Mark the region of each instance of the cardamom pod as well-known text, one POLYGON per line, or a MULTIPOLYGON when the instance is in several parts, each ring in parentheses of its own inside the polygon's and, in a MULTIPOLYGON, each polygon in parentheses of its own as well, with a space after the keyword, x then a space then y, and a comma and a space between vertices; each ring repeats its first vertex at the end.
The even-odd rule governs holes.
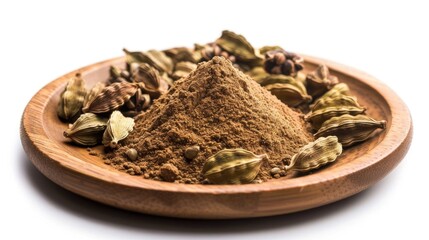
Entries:
POLYGON ((325 65, 320 65, 315 71, 308 74, 307 74, 306 78, 307 90, 310 95, 315 98, 320 96, 326 92, 330 89, 335 85, 338 84, 338 79, 336 76, 330 75, 329 68, 325 65))
POLYGON ((81 109, 85 112, 94 100, 101 92, 105 87, 105 84, 101 82, 98 82, 86 95, 83 104, 83 108, 81 109))
POLYGON ((247 150, 243 149, 224 149, 209 157, 204 165, 202 172, 205 178, 206 178, 211 182, 215 184, 237 184, 250 183, 258 174, 264 158, 267 158, 267 154, 257 155, 247 150))
POLYGON ((307 92, 306 88, 302 82, 301 81, 297 81, 294 77, 278 74, 269 74, 266 78, 261 81, 260 84, 262 86, 270 85, 271 84, 280 83, 289 84, 293 85, 299 89, 301 93, 305 94, 303 95, 308 95, 307 92))
POLYGON ((245 73, 257 82, 259 83, 264 80, 264 79, 270 75, 270 74, 265 71, 263 67, 259 66, 257 66, 245 72, 245 73))
POLYGON ((341 94, 339 95, 335 95, 330 97, 326 97, 319 100, 315 102, 316 103, 310 106, 311 110, 311 111, 315 111, 331 107, 347 107, 345 106, 357 107, 361 108, 361 107, 358 103, 356 97, 341 94))
POLYGON ((311 96, 308 95, 295 85, 284 83, 274 83, 276 84, 271 84, 264 86, 264 88, 271 92, 274 95, 280 100, 284 103, 291 107, 295 107, 303 103, 306 103, 311 101, 312 100, 311 96))
POLYGON ((134 82, 138 83, 139 87, 141 88, 143 93, 148 93, 153 98, 157 98, 161 95, 167 92, 169 87, 167 82, 160 76, 158 70, 143 62, 134 73, 132 77, 134 82))
POLYGON ((362 114, 366 109, 362 107, 346 106, 340 106, 338 107, 330 107, 322 109, 312 112, 310 112, 304 117, 306 121, 310 122, 312 126, 315 130, 318 130, 325 121, 333 117, 335 117, 340 116, 346 114, 355 115, 362 114))
POLYGON ((186 76, 191 72, 197 68, 197 66, 195 63, 189 62, 179 62, 175 65, 175 69, 173 75, 172 74, 173 79, 177 80, 186 76))
POLYGON ((107 123, 107 126, 105 131, 104 132, 103 136, 102 143, 104 146, 108 146, 112 148, 116 148, 118 146, 118 142, 126 138, 133 129, 134 125, 134 118, 124 117, 120 111, 113 111, 107 123))
POLYGON ((354 116, 346 114, 338 117, 334 117, 324 122, 319 130, 315 133, 315 137, 334 135, 338 137, 340 143, 345 147, 351 146, 356 143, 364 141, 373 136, 373 132, 378 129, 385 129, 386 125, 386 120, 377 121, 365 115, 358 115, 354 116))
POLYGON ((335 85, 331 88, 331 89, 321 96, 318 100, 320 100, 326 98, 332 97, 340 95, 350 95, 350 90, 347 84, 343 83, 339 83, 335 85))
POLYGON ((176 47, 178 48, 174 48, 168 49, 163 51, 166 55, 172 59, 175 64, 179 63, 180 62, 188 62, 197 63, 199 59, 192 49, 190 49, 186 47, 176 47))
POLYGON ((86 95, 85 83, 79 72, 74 77, 69 80, 64 90, 61 94, 57 109, 57 113, 60 118, 67 121, 71 121, 77 118, 81 111, 82 106, 86 95))
POLYGON ((271 51, 279 50, 284 51, 284 49, 282 47, 278 46, 265 46, 261 48, 259 48, 259 54, 264 55, 268 52, 271 51))
POLYGON ((314 141, 302 147, 297 154, 292 157, 290 165, 285 167, 285 170, 293 169, 293 170, 301 172, 305 172, 320 168, 321 167, 336 160, 338 156, 342 153, 342 145, 338 142, 338 138, 335 136, 330 136, 326 137, 321 137, 314 141))
POLYGON ((129 66, 129 68, 132 63, 146 63, 155 68, 159 71, 161 72, 165 72, 169 74, 173 74, 172 73, 174 66, 172 59, 171 59, 163 52, 155 50, 150 50, 146 52, 131 52, 126 49, 122 49, 126 54, 126 61, 129 66))
POLYGON ((135 94, 138 88, 137 84, 134 84, 126 82, 122 82, 118 83, 114 83, 102 89, 102 91, 95 97, 93 99, 83 110, 84 113, 90 112, 95 113, 103 113, 112 111, 117 109, 122 106, 126 102, 135 94))
POLYGON ((225 30, 222 33, 221 37, 216 40, 215 44, 219 45, 221 48, 235 56, 239 61, 251 63, 258 65, 262 64, 263 59, 256 55, 255 50, 251 44, 241 35, 239 35, 231 31, 225 30))
POLYGON ((85 113, 80 116, 68 129, 64 131, 63 135, 68 138, 69 138, 74 142, 81 145, 88 146, 93 146, 98 144, 101 140, 102 134, 106 127, 107 123, 107 119, 102 118, 92 113, 85 113))

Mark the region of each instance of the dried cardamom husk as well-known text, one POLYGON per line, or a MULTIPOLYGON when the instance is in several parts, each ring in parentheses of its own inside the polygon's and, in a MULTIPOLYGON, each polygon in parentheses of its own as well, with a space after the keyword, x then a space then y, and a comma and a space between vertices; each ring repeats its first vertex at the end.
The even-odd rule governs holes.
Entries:
POLYGON ((307 74, 306 78, 307 90, 310 95, 315 98, 320 96, 326 92, 330 89, 335 85, 339 83, 337 77, 332 75, 330 75, 329 68, 325 65, 320 65, 314 72, 310 73, 307 74))
POLYGON ((258 174, 264 158, 267 158, 267 154, 257 155, 247 150, 243 149, 225 149, 218 152, 212 156, 208 158, 203 168, 202 172, 205 178, 207 178, 211 183, 218 184, 237 184, 250 183, 258 174))
POLYGON ((126 102, 135 94, 138 88, 137 84, 134 84, 126 82, 119 83, 114 83, 102 89, 102 91, 95 97, 93 99, 83 110, 86 114, 88 112, 95 113, 104 113, 112 111, 117 109, 122 106, 126 102))
POLYGON ((102 118, 92 113, 87 113, 81 115, 68 129, 64 131, 63 135, 68 138, 69 138, 74 142, 81 145, 86 146, 92 146, 96 145, 101 142, 101 138, 104 130, 105 130, 107 123, 107 119, 102 118))
POLYGON ((189 62, 179 62, 175 65, 175 69, 173 75, 172 74, 173 79, 177 80, 181 78, 185 77, 191 72, 197 68, 197 66, 195 63, 189 62))
POLYGON ((337 107, 329 107, 312 112, 308 113, 305 117, 305 120, 310 122, 312 126, 315 130, 318 130, 325 121, 333 117, 335 117, 340 116, 346 114, 355 115, 362 114, 366 109, 362 107, 346 106, 341 106, 337 107))
POLYGON ((331 97, 326 97, 319 100, 314 103, 316 104, 310 105, 311 109, 313 112, 319 110, 331 107, 343 107, 347 106, 356 107, 362 108, 357 101, 356 97, 341 94, 339 95, 335 95, 331 97))
POLYGON ((257 65, 262 63, 262 59, 256 55, 255 50, 251 44, 241 35, 239 35, 231 31, 225 30, 222 33, 221 37, 214 42, 223 49, 236 57, 239 61, 243 62, 252 63, 257 65))
MULTIPOLYGON (((146 63, 155 68, 159 71, 161 72, 165 72, 169 74, 172 74, 174 67, 173 61, 163 52, 155 50, 150 50, 146 52, 131 52, 126 49, 122 49, 126 54, 126 61, 129 66, 133 63, 146 63)), ((134 71, 130 70, 131 74, 134 71)))
POLYGON ((294 85, 286 83, 274 83, 276 84, 271 84, 264 86, 264 88, 271 92, 274 95, 280 100, 287 105, 291 107, 295 107, 303 103, 306 103, 311 102, 312 98, 304 92, 298 87, 294 85))
POLYGON ((57 109, 57 113, 60 118, 67 121, 72 121, 78 117, 81 111, 82 106, 86 95, 85 83, 79 72, 74 77, 69 80, 64 90, 61 94, 59 103, 57 109))
POLYGON ((365 115, 358 115, 354 116, 346 114, 338 117, 334 117, 324 122, 319 130, 315 134, 316 137, 326 136, 330 135, 334 135, 338 137, 340 143, 345 147, 351 146, 356 143, 364 141, 373 136, 373 133, 378 129, 385 129, 386 125, 386 120, 377 121, 365 115))
POLYGON ((292 157, 290 165, 285 167, 285 170, 293 169, 293 170, 301 172, 305 172, 317 169, 323 166, 336 160, 338 156, 342 153, 342 145, 338 142, 338 138, 335 136, 330 136, 326 137, 321 137, 314 141, 302 147, 299 152, 292 157))
POLYGON ((107 123, 107 126, 105 131, 104 132, 102 142, 103 145, 108 147, 115 148, 118 146, 118 142, 126 138, 133 129, 134 125, 134 119, 129 117, 124 117, 120 111, 113 111, 107 123))
POLYGON ((179 63, 180 62, 188 62, 197 63, 200 58, 197 57, 199 56, 195 54, 193 50, 186 47, 176 47, 178 48, 174 48, 168 49, 163 51, 166 55, 172 59, 175 64, 179 63))
POLYGON ((83 104, 83 106, 82 110, 87 109, 89 109, 88 108, 94 100, 101 92, 105 87, 107 85, 103 84, 105 83, 99 82, 86 94, 83 104))
POLYGON ((264 69, 269 73, 274 74, 282 74, 290 76, 296 76, 298 71, 303 69, 302 61, 303 63, 304 59, 296 54, 282 50, 272 50, 274 51, 269 51, 265 53, 264 69))
POLYGON ((169 87, 167 82, 160 76, 158 70, 145 63, 143 63, 139 65, 139 68, 134 73, 132 77, 134 82, 138 83, 139 87, 141 88, 143 93, 147 93, 153 98, 157 98, 161 95, 167 92, 169 87))

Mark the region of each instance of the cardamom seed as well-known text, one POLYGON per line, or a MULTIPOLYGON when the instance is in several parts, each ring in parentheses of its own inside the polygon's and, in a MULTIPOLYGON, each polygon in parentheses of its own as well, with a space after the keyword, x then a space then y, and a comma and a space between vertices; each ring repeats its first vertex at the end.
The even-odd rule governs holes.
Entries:
POLYGON ((138 154, 137 150, 133 148, 129 148, 125 153, 127 156, 129 160, 134 161, 137 159, 138 155, 138 154))
POLYGON ((106 127, 107 123, 107 119, 102 118, 92 113, 87 113, 81 115, 68 129, 63 132, 64 136, 71 139, 75 143, 85 146, 92 146, 96 145, 101 142, 101 138, 102 134, 106 127))
POLYGON ((306 96, 306 92, 302 92, 299 88, 294 85, 290 84, 280 83, 274 83, 276 84, 271 84, 264 86, 264 88, 271 92, 274 95, 280 100, 284 103, 291 107, 295 107, 303 103, 306 103, 311 101, 312 100, 311 96, 307 95, 306 96))
POLYGON ((102 113, 109 112, 117 109, 122 106, 126 102, 136 93, 138 87, 137 84, 134 84, 126 82, 122 82, 118 83, 114 83, 102 89, 99 94, 95 97, 93 99, 83 110, 83 112, 102 113))
POLYGON ((321 137, 314 141, 302 147, 297 154, 294 155, 291 160, 290 165, 285 167, 285 170, 289 170, 292 169, 296 171, 305 172, 320 168, 321 167, 336 160, 338 156, 342 153, 342 145, 338 142, 338 138, 335 136, 329 136, 327 137, 321 137))
POLYGON ((208 158, 203 168, 202 172, 205 178, 207 178, 211 183, 218 184, 239 184, 248 183, 252 182, 259 172, 263 159, 267 158, 267 154, 257 155, 247 150, 243 149, 225 149, 218 152, 212 156, 208 158))
POLYGON ((196 145, 192 146, 191 146, 185 149, 184 155, 186 159, 192 160, 192 159, 196 158, 196 157, 200 151, 200 146, 196 145))
POLYGON ((113 111, 111 115, 109 120, 108 120, 106 129, 104 132, 103 136, 102 143, 104 146, 108 146, 112 148, 116 148, 118 146, 118 142, 126 138, 131 131, 133 130, 134 124, 134 118, 124 117, 121 112, 117 111, 113 111))
POLYGON ((306 78, 307 90, 310 95, 315 98, 320 96, 326 92, 330 89, 335 85, 338 84, 338 79, 336 76, 330 75, 329 68, 325 65, 320 65, 315 71, 308 74, 307 74, 306 78))
POLYGON ((302 63, 304 59, 296 54, 282 50, 272 50, 274 51, 269 51, 265 53, 264 69, 269 73, 274 74, 282 74, 290 76, 296 76, 297 72, 303 69, 302 63))
POLYGON ((338 117, 334 117, 324 122, 319 130, 315 133, 315 137, 334 135, 338 137, 340 143, 345 147, 351 146, 356 143, 364 141, 373 136, 374 131, 378 129, 385 129, 386 125, 386 120, 377 121, 365 115, 358 115, 354 116, 346 114, 338 117))
POLYGON ((57 109, 57 113, 60 118, 67 121, 72 121, 78 117, 81 111, 82 106, 86 95, 85 83, 79 72, 74 77, 69 80, 64 90, 61 94, 57 109))
POLYGON ((310 112, 304 117, 306 121, 310 122, 312 126, 315 130, 318 130, 325 121, 333 117, 341 116, 342 115, 346 114, 355 115, 362 114, 365 110, 366 109, 362 107, 348 106, 341 106, 339 107, 329 107, 322 109, 317 110, 313 112, 310 112))

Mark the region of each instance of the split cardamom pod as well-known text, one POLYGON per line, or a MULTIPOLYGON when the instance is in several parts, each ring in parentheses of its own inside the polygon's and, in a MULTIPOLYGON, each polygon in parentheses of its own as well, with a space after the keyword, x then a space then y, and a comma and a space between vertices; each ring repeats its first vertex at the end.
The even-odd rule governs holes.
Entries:
POLYGON ((69 138, 74 142, 81 145, 86 146, 92 146, 96 145, 101 142, 101 137, 106 127, 107 123, 107 119, 102 118, 92 113, 87 113, 81 115, 68 129, 64 131, 63 135, 68 138, 69 138))
POLYGON ((72 121, 77 118, 81 111, 82 106, 86 95, 85 83, 79 72, 74 77, 69 80, 63 92, 61 93, 59 103, 57 109, 57 113, 60 118, 67 121, 72 121))
POLYGON ((155 50, 150 50, 146 52, 131 52, 126 49, 122 49, 126 54, 126 61, 129 66, 129 68, 132 63, 139 63, 137 64, 146 63, 155 68, 159 71, 161 72, 165 72, 169 74, 172 74, 174 66, 172 59, 169 58, 164 52, 155 50))
POLYGON ((336 160, 338 156, 342 153, 342 145, 338 142, 338 138, 335 136, 330 136, 326 137, 321 137, 314 141, 302 147, 299 152, 292 157, 290 165, 285 167, 285 170, 289 170, 292 169, 301 172, 305 172, 317 169, 323 166, 336 160))
POLYGON ((326 92, 330 89, 335 85, 338 84, 338 79, 336 76, 330 75, 329 68, 325 65, 320 65, 314 72, 307 74, 306 78, 307 90, 310 95, 315 98, 320 96, 326 92))
POLYGON ((295 85, 284 83, 274 83, 276 84, 271 84, 264 86, 264 88, 271 92, 274 95, 280 100, 287 105, 291 107, 295 107, 303 103, 306 103, 311 101, 312 100, 311 96, 308 95, 295 85))
POLYGON ((202 172, 205 178, 207 178, 211 183, 218 184, 237 184, 250 183, 258 174, 264 158, 267 158, 267 154, 257 155, 247 150, 243 149, 225 149, 218 152, 212 156, 208 158, 203 168, 202 172))
POLYGON ((95 97, 92 100, 83 110, 83 112, 102 113, 110 112, 119 108, 135 94, 138 88, 137 84, 134 84, 126 82, 122 82, 118 83, 114 83, 102 89, 102 91, 95 97))
POLYGON ((134 119, 129 117, 124 117, 120 111, 113 111, 107 123, 107 126, 105 131, 104 132, 103 136, 102 143, 104 146, 108 146, 112 148, 116 148, 118 146, 118 142, 126 138, 133 129, 134 125, 134 119))
POLYGON ((356 143, 364 141, 373 136, 373 132, 379 129, 385 129, 386 125, 386 120, 377 121, 365 115, 358 115, 354 116, 346 114, 338 117, 334 117, 324 122, 319 130, 315 133, 315 137, 319 137, 323 136, 334 135, 338 137, 340 143, 345 147, 351 146, 356 143))

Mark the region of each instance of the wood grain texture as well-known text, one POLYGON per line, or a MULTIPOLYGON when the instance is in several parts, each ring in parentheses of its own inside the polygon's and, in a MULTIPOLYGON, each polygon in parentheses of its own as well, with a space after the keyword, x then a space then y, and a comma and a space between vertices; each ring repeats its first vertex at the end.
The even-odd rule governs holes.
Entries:
POLYGON ((325 63, 341 81, 349 84, 353 95, 357 96, 360 104, 367 107, 367 113, 374 118, 387 120, 387 129, 368 141, 345 150, 337 162, 312 174, 290 179, 277 179, 265 183, 234 186, 189 185, 147 180, 142 177, 128 175, 104 164, 102 160, 97 157, 89 155, 86 149, 69 144, 62 134, 67 125, 59 121, 56 115, 56 105, 67 80, 77 72, 81 72, 89 87, 108 78, 108 69, 110 65, 124 66, 124 58, 116 58, 85 67, 67 74, 48 84, 37 93, 28 104, 22 117, 21 126, 21 139, 23 147, 32 163, 47 177, 59 185, 78 194, 102 203, 121 208, 144 213, 174 217, 218 219, 258 217, 290 213, 320 206, 348 197, 365 189, 377 182, 392 170, 403 158, 408 150, 412 137, 412 124, 409 111, 400 98, 385 85, 367 74, 326 60, 305 56, 306 71, 313 71, 319 63, 325 63))

